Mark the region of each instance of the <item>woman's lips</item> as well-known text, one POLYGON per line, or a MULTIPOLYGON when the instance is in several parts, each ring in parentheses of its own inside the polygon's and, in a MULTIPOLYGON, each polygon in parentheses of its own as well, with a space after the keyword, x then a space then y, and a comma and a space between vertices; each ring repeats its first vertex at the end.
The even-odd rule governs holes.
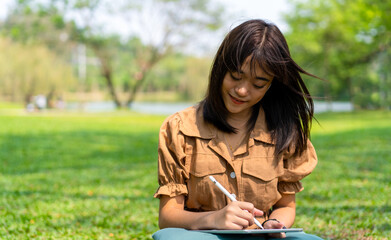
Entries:
POLYGON ((245 103, 245 101, 242 101, 237 99, 230 95, 229 95, 233 103, 239 105, 245 103))

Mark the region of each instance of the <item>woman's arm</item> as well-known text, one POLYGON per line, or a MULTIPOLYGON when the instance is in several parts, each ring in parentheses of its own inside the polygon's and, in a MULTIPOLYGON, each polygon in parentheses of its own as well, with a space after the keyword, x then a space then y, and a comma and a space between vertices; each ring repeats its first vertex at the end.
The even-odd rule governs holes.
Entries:
POLYGON ((245 202, 231 202, 224 208, 218 211, 202 212, 193 212, 184 210, 184 195, 174 197, 164 196, 160 197, 159 226, 161 228, 175 227, 195 230, 200 229, 242 229, 246 228, 254 223, 253 219, 254 215, 258 216, 262 216, 263 212, 254 208, 253 204, 245 202))
MULTIPOLYGON (((296 213, 295 194, 282 194, 282 198, 273 206, 273 211, 270 216, 269 219, 274 219, 278 220, 276 221, 271 220, 264 223, 264 228, 269 229, 280 229, 284 227, 290 228, 293 225, 295 218, 296 213)), ((279 238, 285 238, 285 233, 280 233, 282 234, 272 234, 271 233, 272 237, 279 238)))
POLYGON ((273 206, 273 211, 270 216, 269 218, 272 219, 276 219, 283 224, 284 224, 285 227, 289 228, 293 225, 295 218, 296 213, 295 194, 282 194, 282 198, 273 206))

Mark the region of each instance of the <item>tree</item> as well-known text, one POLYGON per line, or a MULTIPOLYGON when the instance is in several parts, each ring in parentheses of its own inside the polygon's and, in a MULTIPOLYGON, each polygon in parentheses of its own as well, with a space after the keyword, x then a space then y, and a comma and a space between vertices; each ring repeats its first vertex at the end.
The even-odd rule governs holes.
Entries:
POLYGON ((302 0, 292 1, 294 7, 293 14, 286 15, 286 20, 290 27, 287 38, 291 45, 292 53, 302 65, 306 66, 310 71, 327 80, 324 84, 309 82, 310 86, 318 96, 324 96, 330 100, 350 100, 357 107, 375 107, 391 105, 385 97, 376 99, 375 95, 389 96, 390 88, 379 88, 381 76, 384 87, 391 81, 390 74, 384 74, 384 67, 390 61, 383 57, 391 46, 391 21, 389 13, 391 9, 390 3, 379 0, 368 0, 350 1, 334 0, 326 1, 316 0, 312 1, 302 0), (383 73, 379 74, 380 68, 383 73), (377 70, 372 66, 377 66, 377 70))
POLYGON ((59 56, 65 59, 70 59, 69 53, 70 53, 75 44, 70 37, 76 31, 76 27, 74 21, 66 21, 62 12, 52 5, 45 5, 36 1, 28 0, 20 0, 15 2, 14 6, 3 23, 0 24, 0 34, 10 39, 28 46, 33 45, 44 45, 59 56))
POLYGON ((7 18, 3 32, 10 35, 14 40, 28 44, 32 42, 45 44, 63 56, 72 51, 61 50, 61 46, 65 44, 57 39, 62 39, 74 49, 76 45, 81 44, 87 47, 87 53, 91 51, 98 61, 99 72, 104 80, 112 99, 118 107, 126 107, 134 101, 137 93, 143 86, 154 67, 163 59, 169 55, 184 50, 186 46, 199 44, 197 38, 201 32, 215 31, 219 28, 224 9, 219 5, 214 5, 207 0, 155 0, 139 1, 131 0, 123 1, 122 5, 118 2, 102 0, 73 0, 63 1, 51 0, 43 2, 23 0, 25 1, 18 1, 11 15, 7 18), (107 31, 103 22, 98 22, 99 16, 107 16, 111 18, 118 18, 131 23, 137 23, 126 26, 131 30, 129 36, 125 37, 115 33, 107 31), (128 62, 118 63, 118 59, 126 58, 128 62), (28 34, 24 34, 23 29, 27 29, 28 34), (129 59, 123 56, 130 55, 129 59), (142 28, 137 30, 137 26, 142 28))
POLYGON ((101 69, 101 73, 105 80, 111 96, 117 107, 125 107, 130 105, 135 99, 137 93, 142 87, 155 65, 170 54, 182 49, 201 32, 212 31, 216 30, 220 26, 223 9, 220 5, 216 7, 212 5, 206 0, 169 0, 125 1, 125 5, 115 7, 107 2, 96 0, 92 1, 76 1, 71 2, 72 10, 81 13, 86 13, 91 16, 96 15, 103 5, 107 8, 125 18, 130 22, 140 23, 129 27, 142 26, 142 31, 132 29, 130 38, 123 44, 119 41, 110 41, 114 38, 106 36, 97 30, 98 27, 91 24, 87 21, 83 24, 79 26, 80 31, 77 39, 85 44, 92 49, 95 55, 99 60, 101 69), (120 100, 118 90, 119 88, 114 80, 114 59, 124 51, 132 55, 133 59, 128 67, 129 73, 127 81, 125 85, 129 87, 125 93, 127 96, 124 101, 120 100), (113 46, 118 46, 122 52, 114 51, 113 46))
POLYGON ((72 74, 72 70, 70 64, 72 49, 75 44, 70 39, 70 35, 75 29, 74 23, 66 21, 59 10, 51 6, 45 6, 34 1, 25 0, 21 0, 16 2, 4 22, 0 23, 0 34, 7 39, 2 39, 2 48, 9 48, 4 50, 7 55, 11 59, 8 64, 11 75, 6 74, 2 81, 7 83, 9 87, 2 90, 11 91, 3 94, 12 96, 11 99, 18 99, 21 92, 24 96, 24 102, 28 103, 33 95, 38 93, 46 95, 49 104, 55 96, 67 90, 74 88, 76 81, 72 74))
POLYGON ((28 46, 14 43, 7 39, 0 38, 0 50, 2 54, 0 54, 0 83, 2 87, 2 95, 12 100, 22 100, 26 105, 31 101, 33 96, 39 94, 45 94, 49 103, 51 102, 52 98, 56 96, 60 97, 67 90, 75 86, 76 80, 73 76, 71 67, 59 58, 44 46, 28 46))
POLYGON ((185 73, 182 78, 180 84, 181 82, 181 92, 187 100, 198 101, 204 99, 207 88, 208 82, 208 76, 210 71, 210 67, 212 64, 212 59, 191 57, 188 57, 185 62, 185 73))

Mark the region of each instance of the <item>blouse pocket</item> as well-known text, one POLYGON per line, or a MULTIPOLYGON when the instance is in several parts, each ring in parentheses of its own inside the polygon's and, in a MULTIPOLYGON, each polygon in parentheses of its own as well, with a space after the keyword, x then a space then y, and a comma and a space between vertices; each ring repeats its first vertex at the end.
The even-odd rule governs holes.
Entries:
POLYGON ((217 179, 221 179, 221 176, 225 174, 226 170, 226 162, 222 159, 217 156, 211 154, 207 154, 203 155, 197 154, 197 156, 187 156, 191 158, 189 167, 190 177, 187 183, 188 189, 188 196, 187 200, 186 207, 198 211, 206 211, 219 209, 226 204, 226 199, 216 199, 216 191, 221 191, 215 187, 213 183, 208 177, 212 175, 217 179))
POLYGON ((214 155, 209 155, 209 154, 201 156, 198 153, 197 158, 193 158, 190 162, 190 174, 195 176, 198 177, 204 177, 208 175, 216 174, 220 173, 224 173, 226 169, 226 162, 218 157, 214 155))
POLYGON ((265 158, 252 158, 244 161, 243 164, 243 173, 262 180, 266 182, 274 179, 278 177, 278 172, 277 167, 273 167, 273 158, 267 157, 263 157, 265 158))
POLYGON ((273 157, 265 157, 263 158, 254 158, 247 160, 243 161, 243 171, 242 182, 244 190, 246 194, 246 201, 252 201, 256 207, 264 211, 269 210, 281 197, 277 187, 278 183, 279 168, 273 164, 273 157))

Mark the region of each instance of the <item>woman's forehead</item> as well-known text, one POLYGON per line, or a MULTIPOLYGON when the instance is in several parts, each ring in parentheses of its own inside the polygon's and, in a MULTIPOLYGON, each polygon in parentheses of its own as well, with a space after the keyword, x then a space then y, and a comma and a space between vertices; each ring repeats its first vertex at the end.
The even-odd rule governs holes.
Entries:
POLYGON ((238 68, 236 71, 237 71, 253 76, 261 76, 271 78, 273 78, 274 74, 273 73, 266 65, 264 61, 261 61, 254 58, 250 55, 244 61, 238 68))

